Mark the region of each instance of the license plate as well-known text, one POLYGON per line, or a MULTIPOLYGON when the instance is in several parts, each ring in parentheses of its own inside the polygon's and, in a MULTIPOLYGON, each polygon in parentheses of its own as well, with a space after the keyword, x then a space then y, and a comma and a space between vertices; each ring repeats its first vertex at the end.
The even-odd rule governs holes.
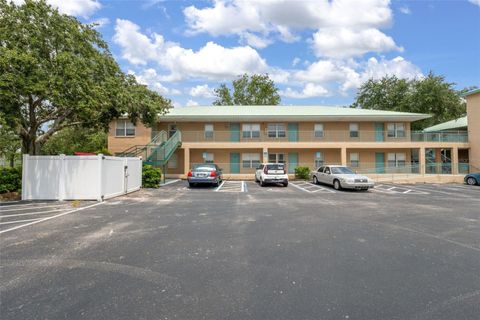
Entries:
POLYGON ((206 177, 206 174, 198 174, 195 176, 200 177, 206 177))

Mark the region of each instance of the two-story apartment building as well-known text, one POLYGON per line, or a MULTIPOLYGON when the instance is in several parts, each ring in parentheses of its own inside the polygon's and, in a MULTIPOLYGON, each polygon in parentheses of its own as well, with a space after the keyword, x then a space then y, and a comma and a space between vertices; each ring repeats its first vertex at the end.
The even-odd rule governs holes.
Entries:
POLYGON ((140 124, 135 127, 127 120, 120 119, 111 124, 109 138, 109 150, 118 154, 130 148, 126 153, 142 155, 147 162, 165 166, 168 176, 183 177, 195 163, 215 162, 222 168, 225 174, 244 178, 251 177, 260 162, 285 162, 290 173, 294 173, 295 167, 306 166, 312 169, 324 164, 339 164, 348 165, 361 172, 381 174, 411 173, 416 174, 456 174, 468 171, 469 153, 470 146, 467 132, 452 132, 440 134, 411 131, 411 123, 429 117, 429 115, 409 113, 321 106, 196 106, 175 108, 161 118, 154 128, 146 128, 140 124))

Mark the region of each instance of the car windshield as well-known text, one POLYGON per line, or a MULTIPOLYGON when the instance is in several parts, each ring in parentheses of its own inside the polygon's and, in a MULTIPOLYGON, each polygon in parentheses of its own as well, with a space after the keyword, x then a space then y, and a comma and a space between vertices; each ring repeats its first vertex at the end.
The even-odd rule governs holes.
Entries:
POLYGON ((193 166, 193 171, 212 171, 216 170, 216 168, 214 164, 198 164, 193 166))
POLYGON ((355 174, 350 168, 346 167, 332 167, 331 170, 333 174, 355 174))
POLYGON ((284 165, 282 164, 271 164, 267 165, 267 170, 284 170, 284 165))

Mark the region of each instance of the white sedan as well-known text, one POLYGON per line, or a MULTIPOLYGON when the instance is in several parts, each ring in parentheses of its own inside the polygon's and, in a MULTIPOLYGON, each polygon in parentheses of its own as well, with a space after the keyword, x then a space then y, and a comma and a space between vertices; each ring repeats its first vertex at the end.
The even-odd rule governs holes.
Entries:
POLYGON ((314 184, 322 183, 332 185, 334 189, 339 190, 343 188, 347 189, 366 190, 374 187, 374 181, 367 177, 362 175, 357 174, 349 168, 344 166, 334 165, 327 166, 323 166, 317 169, 317 171, 312 172, 312 179, 314 184))

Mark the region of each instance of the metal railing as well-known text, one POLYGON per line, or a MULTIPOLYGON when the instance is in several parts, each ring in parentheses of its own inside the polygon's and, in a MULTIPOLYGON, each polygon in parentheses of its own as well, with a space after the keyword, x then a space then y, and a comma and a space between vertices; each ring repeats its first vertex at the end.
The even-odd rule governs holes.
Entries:
POLYGON ((176 149, 181 145, 182 139, 182 134, 180 131, 176 131, 170 138, 156 148, 153 148, 149 150, 146 150, 150 152, 146 156, 146 162, 151 164, 158 165, 164 165, 170 158, 176 149))
POLYGON ((415 141, 438 142, 468 142, 468 133, 465 131, 460 131, 438 132, 415 132, 417 131, 411 133, 411 141, 415 141))
POLYGON ((148 144, 144 145, 135 145, 130 147, 122 152, 117 154, 117 156, 127 156, 142 157, 142 159, 146 159, 152 154, 154 150, 167 141, 167 134, 165 131, 161 131, 156 134, 148 144))
POLYGON ((410 132, 408 131, 396 137, 389 136, 387 132, 365 131, 352 132, 343 130, 326 130, 322 132, 318 131, 290 131, 289 130, 276 132, 259 131, 182 131, 182 140, 185 142, 380 142, 406 142, 413 141, 418 142, 422 141, 431 142, 468 142, 468 134, 464 132, 426 133, 415 131, 410 132))
MULTIPOLYGON (((422 169, 425 169, 425 174, 442 175, 452 175, 452 164, 440 163, 432 163, 423 166, 417 163, 408 162, 403 165, 392 166, 387 163, 383 164, 379 164, 368 162, 350 163, 346 165, 355 172, 368 175, 387 176, 387 175, 400 177, 417 176, 421 175, 422 169)), ((228 174, 254 174, 260 162, 258 161, 240 161, 236 163, 222 163, 212 162, 221 168, 223 173, 228 174)), ((293 175, 296 167, 308 167, 310 171, 314 171, 318 169, 319 165, 339 165, 339 162, 332 162, 316 163, 313 161, 306 163, 302 162, 293 164, 286 162, 284 162, 287 172, 293 175)), ((458 163, 458 174, 465 174, 473 171, 472 166, 467 163, 458 163)), ((198 164, 203 164, 201 163, 192 163, 191 167, 198 164)))

